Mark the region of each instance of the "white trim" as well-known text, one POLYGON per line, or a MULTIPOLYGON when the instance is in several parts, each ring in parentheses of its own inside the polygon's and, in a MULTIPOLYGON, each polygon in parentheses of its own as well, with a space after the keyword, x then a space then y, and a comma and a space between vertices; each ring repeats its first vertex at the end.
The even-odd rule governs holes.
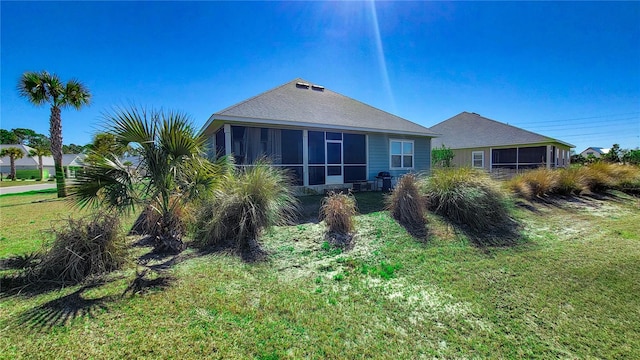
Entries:
POLYGON ((388 143, 389 147, 388 146, 389 152, 389 170, 413 170, 415 166, 415 156, 416 152, 415 145, 415 141, 412 139, 398 139, 390 138, 388 143), (394 154, 392 154, 392 145, 391 147, 392 142, 401 142, 401 154, 400 152, 401 160, 401 164, 404 165, 404 148, 403 143, 412 143, 412 167, 406 167, 403 166, 399 167, 392 167, 392 157, 394 154))
MULTIPOLYGON (((219 115, 213 114, 199 133, 204 133, 207 128, 216 120, 223 121, 231 121, 252 124, 265 124, 301 127, 316 129, 330 129, 343 131, 366 132, 370 132, 388 134, 411 135, 434 138, 440 134, 408 131, 398 131, 391 129, 379 129, 363 127, 356 127, 339 125, 323 124, 303 122, 270 119, 248 118, 232 116, 219 115)), ((331 132, 330 130, 324 130, 331 132)))
POLYGON ((367 182, 369 179, 369 170, 370 166, 369 157, 369 135, 367 134, 365 134, 365 147, 366 153, 365 152, 366 171, 365 175, 367 182))
POLYGON ((232 140, 231 125, 229 124, 224 124, 225 145, 225 155, 228 155, 232 154, 232 140))
POLYGON ((304 129, 303 130, 303 180, 303 184, 305 187, 309 186, 309 169, 308 171, 309 166, 308 157, 309 157, 308 148, 309 143, 308 142, 308 130, 304 129))
POLYGON ((472 160, 471 162, 472 168, 484 169, 485 160, 484 162, 485 155, 485 152, 483 151, 472 151, 472 160), (480 154, 481 156, 481 166, 475 166, 475 156, 476 154, 480 154))

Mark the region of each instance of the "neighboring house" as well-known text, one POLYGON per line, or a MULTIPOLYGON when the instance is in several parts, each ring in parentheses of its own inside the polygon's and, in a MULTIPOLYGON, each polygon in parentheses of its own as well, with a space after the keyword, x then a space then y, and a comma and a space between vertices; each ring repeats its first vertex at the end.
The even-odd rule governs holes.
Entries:
POLYGON ((77 171, 85 166, 84 161, 87 155, 83 154, 63 154, 62 164, 67 178, 75 178, 77 171))
MULTIPOLYGON (((15 160, 16 171, 25 170, 39 170, 39 160, 38 156, 30 157, 29 155, 30 151, 35 149, 28 146, 20 144, 0 144, 0 149, 15 147, 21 150, 23 154, 23 157, 15 160)), ((55 168, 52 156, 43 156, 43 169, 48 172, 52 177, 55 172, 55 168)), ((3 175, 10 173, 10 158, 7 156, 1 158, 0 171, 3 175)))
MULTIPOLYGON (((20 144, 0 144, 0 149, 15 147, 21 149, 24 155, 21 159, 16 159, 16 170, 39 170, 39 160, 38 156, 30 157, 29 155, 30 151, 35 149, 28 146, 20 144)), ((63 154, 63 166, 67 177, 75 177, 76 170, 84 166, 82 160, 87 156, 82 154, 63 154)), ((54 161, 52 156, 42 156, 43 165, 43 169, 48 172, 50 177, 55 177, 55 168, 54 161)), ((0 172, 7 175, 10 171, 10 160, 8 156, 0 159, 0 172)))
POLYGON ((570 150, 574 145, 480 116, 475 113, 463 112, 451 118, 435 125, 429 129, 441 135, 432 143, 433 149, 444 145, 454 151, 455 155, 453 163, 458 166, 470 166, 476 168, 481 168, 491 172, 511 172, 526 169, 541 167, 551 168, 562 167, 568 167, 570 163, 570 150))
POLYGON ((579 154, 586 158, 590 155, 592 155, 597 158, 601 158, 602 156, 607 154, 610 150, 609 148, 593 147, 589 147, 579 154))
POLYGON ((295 176, 295 185, 321 189, 328 185, 337 186, 353 183, 375 182, 379 172, 388 172, 396 178, 405 173, 430 169, 431 140, 436 134, 427 128, 301 79, 296 79, 213 114, 200 131, 210 139, 211 156, 233 154, 238 165, 249 165, 262 156, 267 156, 273 165, 289 169, 295 176))

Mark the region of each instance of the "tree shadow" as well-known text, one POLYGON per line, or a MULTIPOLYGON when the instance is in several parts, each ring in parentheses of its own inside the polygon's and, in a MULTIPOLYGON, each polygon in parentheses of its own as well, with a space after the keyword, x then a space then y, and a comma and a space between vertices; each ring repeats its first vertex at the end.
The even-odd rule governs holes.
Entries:
POLYGON ((132 295, 144 294, 154 290, 163 290, 170 287, 175 282, 176 278, 170 275, 167 275, 155 277, 151 277, 147 276, 149 272, 156 272, 158 271, 147 268, 141 272, 137 272, 136 277, 120 296, 124 298, 127 294, 132 295))
POLYGON ((34 308, 27 310, 15 318, 10 325, 16 326, 31 332, 45 332, 50 330, 54 327, 64 326, 73 320, 80 317, 94 317, 96 312, 108 310, 107 302, 113 300, 113 296, 107 296, 96 298, 89 298, 84 295, 86 291, 105 284, 105 281, 96 281, 83 286, 72 293, 50 301, 34 308))

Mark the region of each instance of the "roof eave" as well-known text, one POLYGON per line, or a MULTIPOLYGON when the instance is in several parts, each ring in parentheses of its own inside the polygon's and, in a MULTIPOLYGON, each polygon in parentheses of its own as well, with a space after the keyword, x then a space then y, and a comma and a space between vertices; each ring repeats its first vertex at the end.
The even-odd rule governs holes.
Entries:
POLYGON ((260 124, 279 125, 314 128, 327 128, 339 130, 358 131, 376 133, 389 133, 403 135, 408 135, 434 138, 440 136, 440 134, 428 132, 401 131, 371 128, 334 125, 311 123, 294 121, 275 119, 267 119, 233 116, 217 114, 213 114, 206 123, 199 133, 204 134, 208 128, 212 125, 214 121, 230 121, 244 123, 253 123, 260 124))

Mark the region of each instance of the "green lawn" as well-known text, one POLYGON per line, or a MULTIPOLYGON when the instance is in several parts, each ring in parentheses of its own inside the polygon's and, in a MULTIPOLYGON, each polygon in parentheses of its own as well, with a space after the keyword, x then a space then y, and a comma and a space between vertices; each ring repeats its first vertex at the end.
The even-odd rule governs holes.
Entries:
MULTIPOLYGON (((143 257, 136 264, 97 283, 47 291, 29 288, 18 294, 0 289, 0 358, 255 358, 260 359, 305 358, 640 358, 640 217, 640 200, 617 193, 605 199, 581 198, 544 204, 528 203, 516 207, 516 216, 524 226, 522 244, 511 248, 480 249, 470 244, 460 232, 435 216, 429 216, 430 239, 426 242, 413 239, 383 211, 379 193, 358 194, 360 210, 354 247, 348 252, 333 248, 324 241, 322 225, 312 221, 320 197, 304 198, 304 224, 272 229, 262 239, 270 254, 266 262, 248 263, 228 253, 201 254, 191 249, 176 257, 143 257), (143 279, 133 280, 145 268, 149 269, 143 279), (125 291, 135 282, 135 291, 125 291)), ((74 212, 51 194, 0 198, 0 258, 38 250, 51 222, 74 212)), ((141 258, 150 248, 134 247, 131 256, 141 258)), ((0 270, 0 276, 8 276, 16 270, 0 270)))
POLYGON ((4 179, 3 181, 0 181, 0 188, 19 186, 35 185, 40 184, 48 184, 46 183, 56 184, 53 182, 30 180, 21 180, 13 181, 4 179))

